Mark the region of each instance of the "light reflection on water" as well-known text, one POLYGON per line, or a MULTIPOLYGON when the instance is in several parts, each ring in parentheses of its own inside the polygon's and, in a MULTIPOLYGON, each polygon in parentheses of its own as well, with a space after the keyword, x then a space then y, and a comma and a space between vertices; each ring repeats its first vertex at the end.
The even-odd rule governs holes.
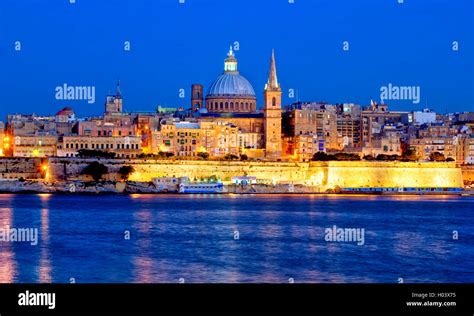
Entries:
POLYGON ((321 196, 265 195, 261 196, 189 195, 135 195, 128 196, 16 195, 0 195, 0 228, 19 226, 24 227, 39 227, 39 242, 37 246, 28 246, 0 241, 0 282, 66 282, 72 276, 79 282, 135 282, 139 283, 176 282, 181 278, 188 282, 263 282, 286 283, 290 277, 297 282, 355 282, 396 283, 401 276, 407 282, 474 282, 474 265, 471 259, 474 254, 474 201, 473 197, 434 196, 349 196, 333 195, 321 196), (324 230, 335 225, 344 228, 365 228, 365 246, 358 246, 354 243, 329 243, 324 240, 324 230), (459 230, 461 238, 453 241, 452 230, 459 230), (123 237, 126 230, 130 231, 130 241, 123 237), (236 230, 240 236, 234 239, 236 230))
MULTIPOLYGON (((14 253, 12 248, 12 244, 8 242, 0 242, 0 283, 12 283, 14 280, 16 272, 16 262, 14 257, 14 253)), ((0 209, 0 228, 5 230, 10 227, 12 227, 12 216, 13 211, 11 207, 8 206, 9 202, 5 201, 2 205, 0 209)))

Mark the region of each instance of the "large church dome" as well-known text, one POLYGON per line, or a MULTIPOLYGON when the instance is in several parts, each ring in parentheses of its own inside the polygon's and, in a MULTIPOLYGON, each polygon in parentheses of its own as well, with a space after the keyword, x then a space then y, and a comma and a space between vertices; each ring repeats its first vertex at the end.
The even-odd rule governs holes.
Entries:
POLYGON ((253 88, 249 81, 244 77, 237 73, 224 73, 219 76, 211 85, 208 92, 208 96, 232 96, 251 97, 255 97, 255 93, 253 88))
POLYGON ((206 99, 206 107, 209 112, 245 112, 247 113, 256 111, 256 97, 254 89, 248 80, 240 74, 237 68, 237 61, 231 48, 225 61, 224 73, 217 77, 217 79, 210 85, 206 99))

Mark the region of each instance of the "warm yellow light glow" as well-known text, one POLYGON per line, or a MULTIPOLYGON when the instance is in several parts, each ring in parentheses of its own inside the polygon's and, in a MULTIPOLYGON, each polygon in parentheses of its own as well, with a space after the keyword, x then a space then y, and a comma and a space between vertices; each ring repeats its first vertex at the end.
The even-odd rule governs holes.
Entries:
POLYGON ((159 147, 159 151, 164 152, 168 151, 167 150, 167 147, 163 144, 162 143, 159 147))
POLYGON ((4 146, 5 149, 9 149, 10 145, 9 143, 5 143, 4 146))
POLYGON ((5 137, 4 138, 4 142, 9 142, 9 140, 10 140, 8 136, 7 136, 5 137))
POLYGON ((323 184, 324 176, 324 172, 322 171, 318 171, 318 172, 310 176, 311 184, 312 185, 318 186, 323 184))
POLYGON ((222 179, 229 178, 235 175, 242 175, 246 173, 260 180, 271 183, 283 181, 288 182, 294 181, 321 187, 321 191, 338 186, 342 188, 362 188, 369 187, 384 188, 417 187, 463 187, 461 169, 445 163, 426 163, 426 164, 402 162, 318 162, 295 164, 288 164, 282 163, 277 166, 270 162, 252 162, 229 164, 229 162, 207 161, 182 161, 181 165, 172 161, 167 163, 152 164, 148 163, 133 165, 137 173, 130 176, 130 181, 149 181, 157 177, 188 177, 192 179, 208 178, 214 175, 222 179))
POLYGON ((38 149, 34 149, 32 152, 32 154, 34 157, 38 157, 39 155, 39 150, 38 149))
POLYGON ((149 129, 148 125, 145 125, 145 130, 148 130, 149 129))
POLYGON ((4 156, 3 151, 4 150, 0 149, 0 156, 4 156))
POLYGON ((37 194, 40 198, 42 200, 47 200, 53 195, 49 193, 39 193, 41 194, 37 194))
POLYGON ((42 171, 44 172, 44 176, 45 180, 49 180, 49 175, 50 177, 49 170, 49 166, 47 164, 43 164, 41 167, 42 171))
POLYGON ((132 181, 137 181, 139 182, 144 181, 148 181, 147 177, 142 175, 140 172, 134 172, 129 176, 129 180, 132 181))

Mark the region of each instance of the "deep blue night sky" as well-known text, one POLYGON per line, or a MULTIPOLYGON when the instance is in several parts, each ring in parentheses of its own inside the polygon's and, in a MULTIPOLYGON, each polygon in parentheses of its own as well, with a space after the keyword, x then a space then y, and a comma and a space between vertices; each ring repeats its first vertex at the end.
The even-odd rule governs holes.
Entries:
POLYGON ((305 101, 352 102, 367 105, 371 98, 379 100, 380 87, 389 84, 421 86, 421 101, 419 105, 408 101, 388 102, 392 110, 420 109, 427 106, 441 113, 474 110, 474 46, 474 9, 472 0, 404 0, 405 4, 398 4, 398 0, 296 0, 292 5, 286 0, 186 0, 184 5, 175 0, 77 0, 73 5, 67 0, 0 0, 0 119, 4 120, 7 112, 53 114, 64 106, 72 106, 80 117, 103 113, 105 95, 114 91, 116 79, 121 79, 125 110, 133 111, 152 111, 157 106, 189 106, 189 90, 192 83, 203 83, 206 90, 223 69, 223 61, 231 44, 238 40, 241 49, 236 53, 240 71, 254 86, 260 107, 272 47, 275 51, 279 80, 284 91, 284 104, 289 104, 288 89, 298 90, 299 98, 305 101), (55 101, 55 87, 63 84, 96 86, 96 103, 91 105, 84 101, 55 101), (459 41, 459 52, 452 51, 452 41, 459 41), (124 41, 131 41, 131 51, 124 51, 124 41), (186 89, 186 99, 179 99, 180 88, 186 89), (350 51, 343 51, 343 41, 349 41, 350 51), (15 41, 21 41, 21 51, 15 51, 15 41))

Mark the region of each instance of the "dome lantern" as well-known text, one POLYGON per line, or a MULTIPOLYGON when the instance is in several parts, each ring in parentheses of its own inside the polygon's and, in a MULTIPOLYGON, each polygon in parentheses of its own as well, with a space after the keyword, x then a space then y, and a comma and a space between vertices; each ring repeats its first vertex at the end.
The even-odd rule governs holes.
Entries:
POLYGON ((230 46, 230 49, 225 60, 224 67, 224 69, 226 73, 231 72, 238 72, 237 67, 237 60, 234 55, 233 53, 232 46, 230 46))

